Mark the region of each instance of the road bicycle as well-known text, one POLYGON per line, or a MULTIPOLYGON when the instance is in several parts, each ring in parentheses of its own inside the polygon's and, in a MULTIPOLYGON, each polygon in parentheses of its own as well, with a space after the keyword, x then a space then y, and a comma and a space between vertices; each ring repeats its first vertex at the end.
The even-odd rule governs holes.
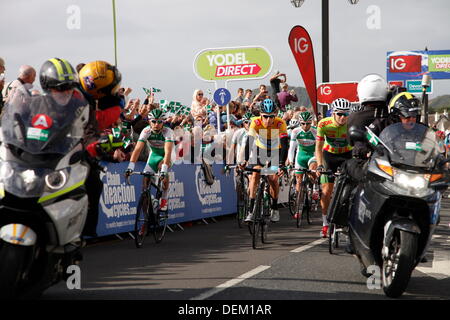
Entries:
POLYGON ((237 205, 237 212, 236 216, 239 228, 243 227, 245 223, 244 221, 248 213, 249 197, 248 198, 249 181, 248 176, 244 170, 240 169, 240 167, 236 165, 231 166, 225 166, 224 173, 227 174, 234 168, 236 173, 237 173, 236 180, 237 205))
MULTIPOLYGON (((136 214, 134 231, 135 239, 135 244, 138 249, 142 247, 146 236, 150 233, 152 233, 156 243, 160 243, 163 239, 167 228, 168 218, 168 210, 162 211, 160 209, 160 200, 163 192, 161 184, 162 184, 162 179, 160 179, 160 173, 140 172, 131 172, 130 175, 141 175, 148 179, 148 184, 141 193, 139 200, 136 214), (156 192, 155 196, 152 195, 152 188, 155 188, 156 192)), ((127 182, 129 185, 129 176, 127 176, 127 182)))
POLYGON ((316 172, 316 170, 302 169, 303 174, 302 179, 300 183, 301 185, 300 192, 297 192, 296 187, 298 182, 296 178, 295 174, 292 174, 289 187, 289 210, 291 214, 296 220, 296 225, 298 229, 301 225, 304 219, 306 219, 307 223, 310 224, 312 223, 312 218, 311 216, 312 212, 317 212, 320 201, 320 185, 318 181, 314 181, 310 176, 310 174, 316 172), (316 198, 313 197, 315 189, 318 193, 318 197, 316 198))

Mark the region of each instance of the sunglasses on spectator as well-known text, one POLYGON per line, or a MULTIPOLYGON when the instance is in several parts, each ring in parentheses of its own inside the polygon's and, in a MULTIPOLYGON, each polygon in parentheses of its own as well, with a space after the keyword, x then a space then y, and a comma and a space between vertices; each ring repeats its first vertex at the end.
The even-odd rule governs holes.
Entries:
POLYGON ((203 93, 199 93, 196 95, 203 96, 203 93))
POLYGON ((275 115, 262 115, 262 117, 264 117, 266 119, 271 118, 271 119, 275 118, 275 115))
POLYGON ((300 124, 303 126, 308 125, 312 124, 310 123, 312 122, 301 122, 300 124))
POLYGON ((164 120, 156 120, 155 119, 151 120, 151 123, 154 124, 160 124, 164 123, 164 120))
POLYGON ((346 117, 350 114, 348 113, 336 113, 337 116, 342 117, 346 117))

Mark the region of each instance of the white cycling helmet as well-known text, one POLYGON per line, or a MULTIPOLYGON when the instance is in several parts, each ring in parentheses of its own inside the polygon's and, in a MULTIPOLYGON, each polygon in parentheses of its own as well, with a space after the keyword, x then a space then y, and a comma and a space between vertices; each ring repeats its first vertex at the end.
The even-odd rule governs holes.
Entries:
POLYGON ((362 79, 358 84, 357 91, 360 103, 362 104, 366 102, 382 101, 386 101, 388 93, 389 88, 387 83, 385 79, 381 76, 377 74, 369 74, 362 79))
POLYGON ((333 101, 331 105, 331 110, 334 112, 342 111, 345 112, 349 112, 351 107, 351 105, 350 101, 344 98, 338 98, 333 101))

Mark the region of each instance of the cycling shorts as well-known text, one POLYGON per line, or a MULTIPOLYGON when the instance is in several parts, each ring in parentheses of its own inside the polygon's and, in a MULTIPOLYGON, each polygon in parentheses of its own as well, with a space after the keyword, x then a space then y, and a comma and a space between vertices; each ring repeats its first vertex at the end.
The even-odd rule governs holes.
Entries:
MULTIPOLYGON (((352 158, 352 153, 351 151, 339 154, 335 154, 325 151, 323 151, 324 164, 325 170, 330 170, 334 173, 336 173, 339 167, 347 160, 352 158)), ((334 175, 323 174, 320 176, 320 180, 321 184, 328 183, 334 183, 334 179, 335 179, 334 175)))

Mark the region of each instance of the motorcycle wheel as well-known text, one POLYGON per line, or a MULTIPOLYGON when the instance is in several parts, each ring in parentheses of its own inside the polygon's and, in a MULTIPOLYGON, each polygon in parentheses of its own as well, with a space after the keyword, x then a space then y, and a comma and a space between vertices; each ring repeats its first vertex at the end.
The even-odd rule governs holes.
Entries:
POLYGON ((405 291, 412 273, 416 256, 418 243, 417 235, 401 230, 396 230, 389 246, 389 253, 387 259, 383 259, 382 275, 383 290, 388 297, 395 298, 399 297, 405 291))
POLYGON ((19 296, 20 292, 22 276, 27 259, 28 249, 27 247, 9 244, 0 240, 0 261, 3 263, 0 263, 0 299, 13 299, 19 296))

